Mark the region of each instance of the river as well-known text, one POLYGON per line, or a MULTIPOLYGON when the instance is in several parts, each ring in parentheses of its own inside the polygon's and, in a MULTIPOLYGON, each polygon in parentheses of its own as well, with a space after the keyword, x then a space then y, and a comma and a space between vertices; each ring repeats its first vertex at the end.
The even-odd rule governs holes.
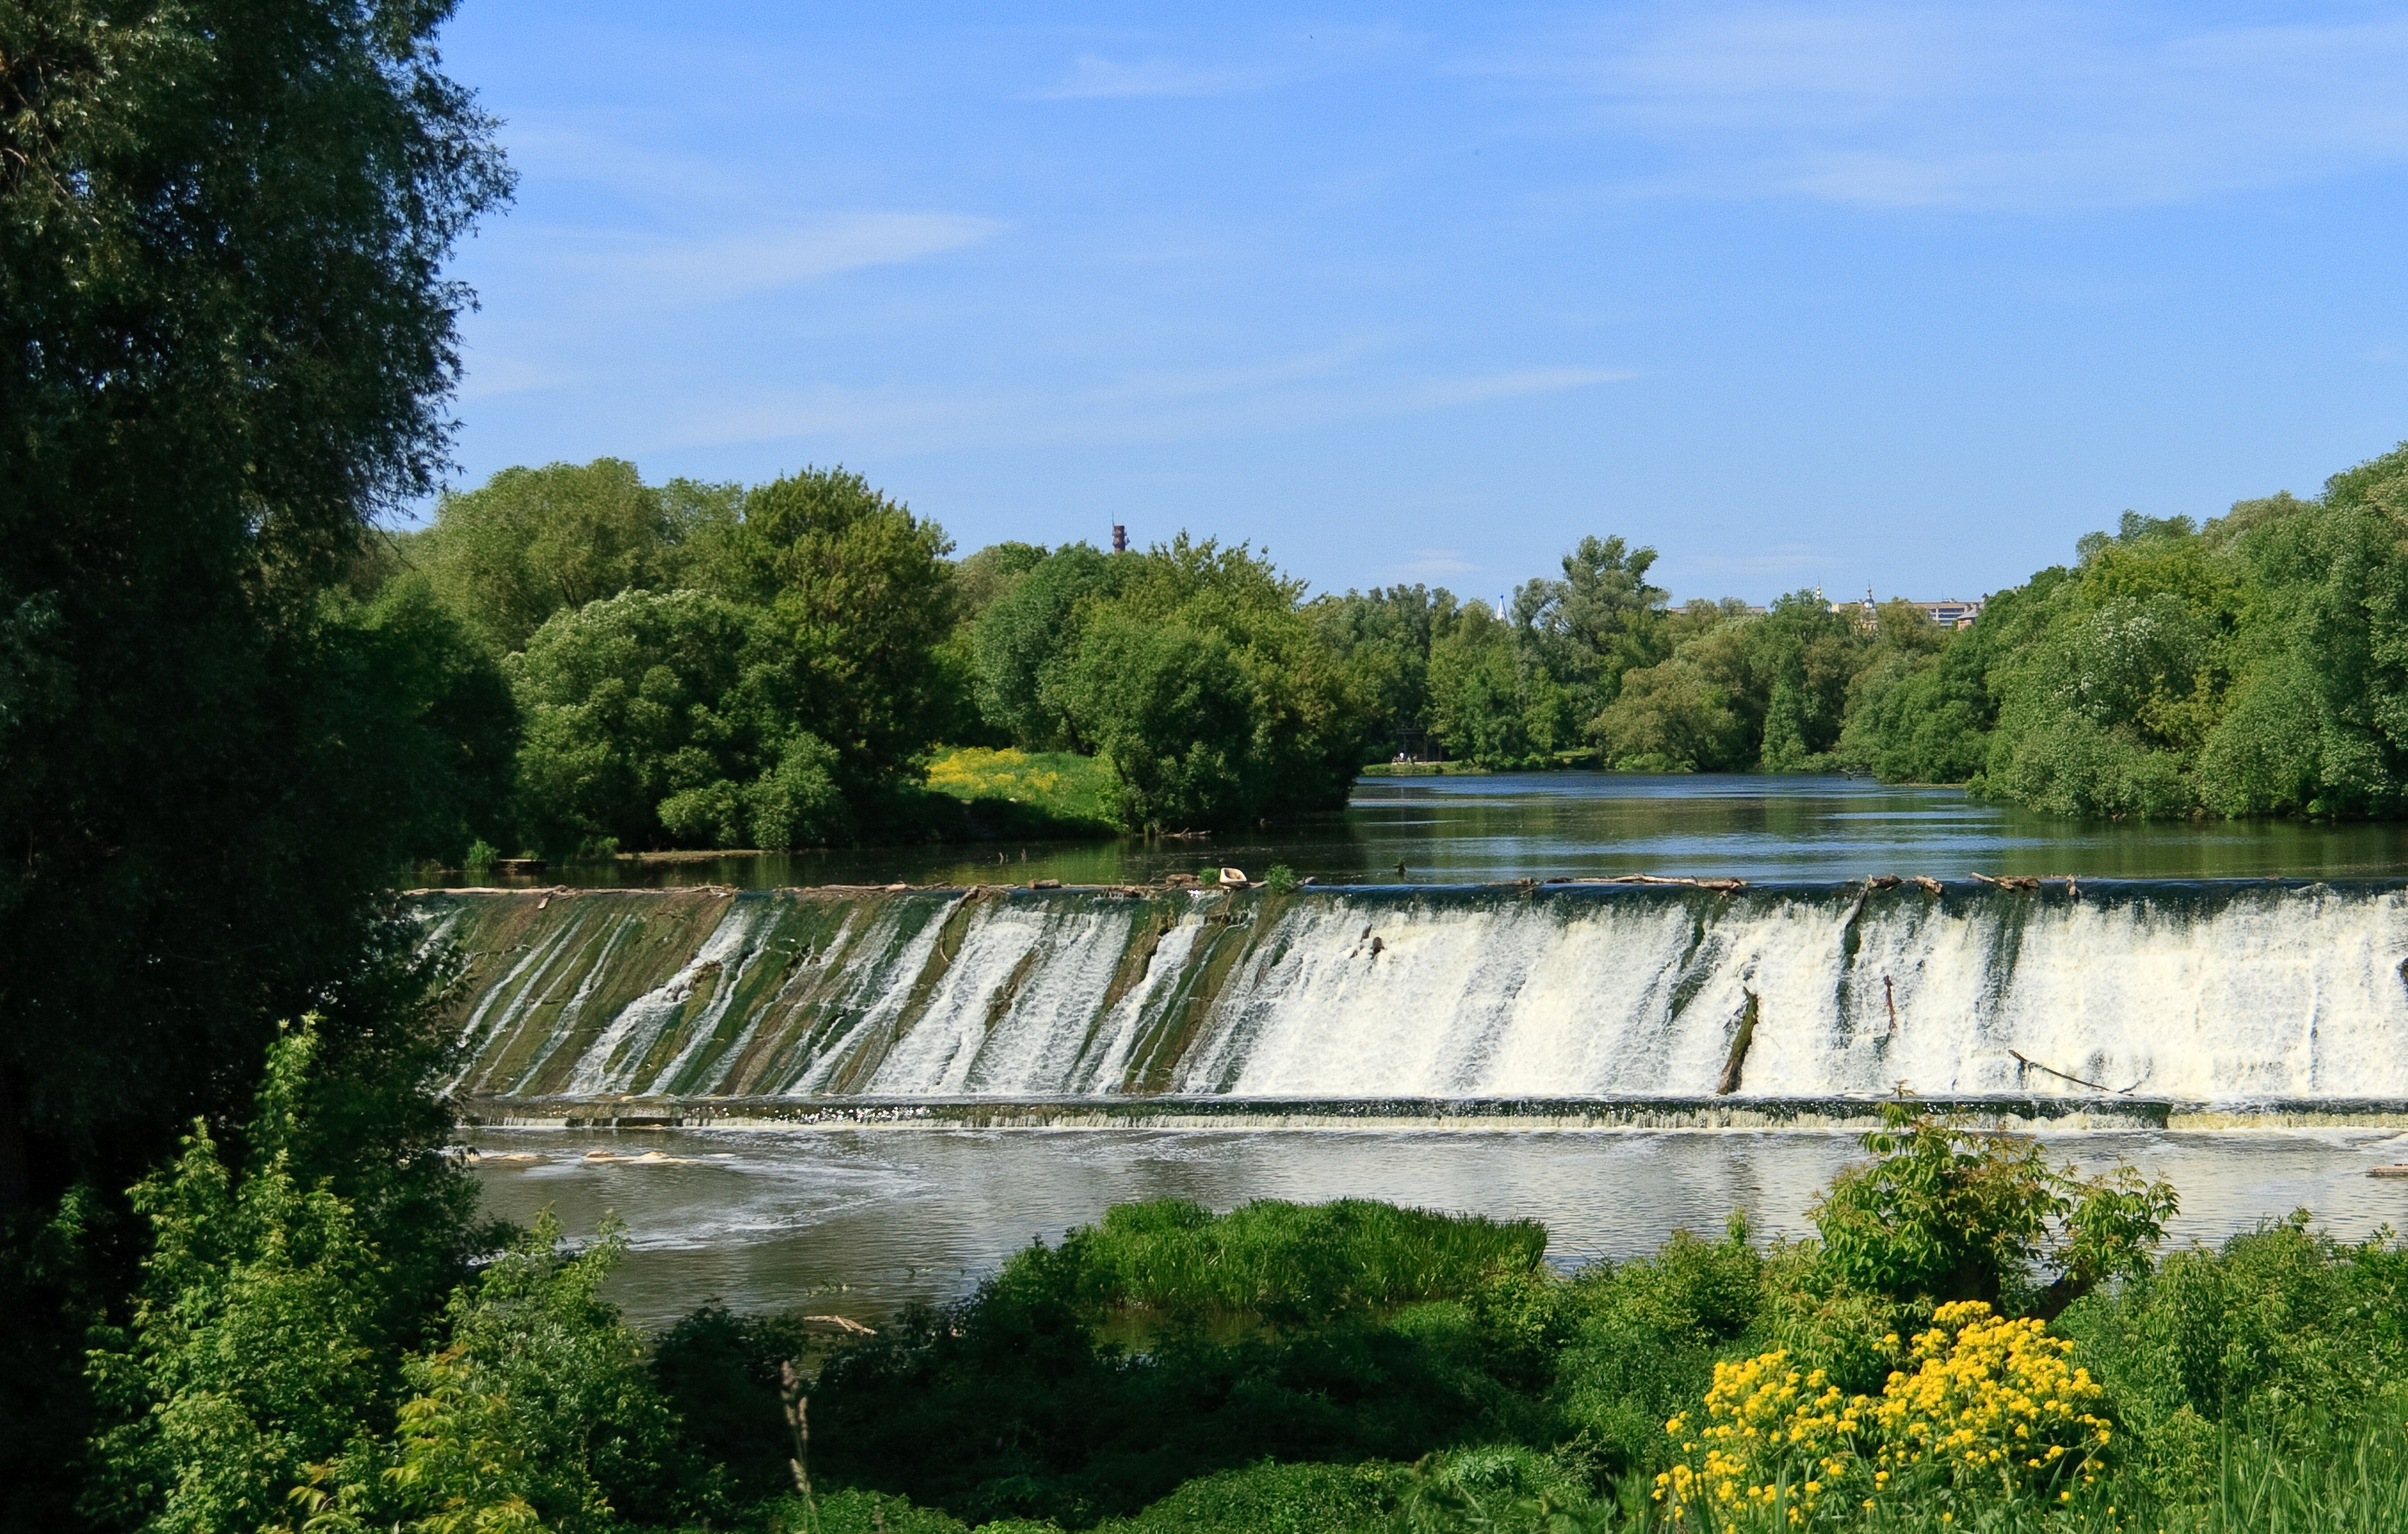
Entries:
MULTIPOLYGON (((2408 1183, 2367 1178, 2368 1167, 2408 1158, 2395 1126, 2408 1109, 2408 827, 2265 824, 2071 825, 1967 802, 1961 794, 1830 779, 1553 775, 1366 780, 1346 812, 1272 838, 968 849, 935 847, 563 869, 548 877, 592 894, 430 896, 427 920, 470 958, 478 1059, 463 1083, 490 1122, 629 1113, 625 1093, 665 1095, 690 1125, 742 1097, 755 1124, 779 1105, 1033 1095, 1053 1103, 1239 1102, 1251 1091, 1347 1105, 1384 1092, 1442 1102, 1498 1093, 1713 1101, 1716 1071, 1746 1054, 1746 1094, 1780 1103, 1870 1092, 2089 1094, 2116 1111, 2156 1093, 2157 1127, 2050 1131, 2053 1150, 2087 1167, 2126 1155, 2182 1191, 2181 1240, 2213 1240, 2304 1206, 2351 1238, 2401 1219, 2408 1183), (696 887, 1136 882, 1229 862, 1259 874, 1276 861, 1335 889, 1292 898, 1025 893, 724 896, 696 887), (1746 879, 1751 891, 1472 890, 1464 885, 1641 874, 1746 879), (1941 895, 1842 884, 1882 872, 1951 881, 1941 895), (2243 1128, 2200 1127, 2240 1098, 2283 1101, 2243 1128), (1968 882, 1966 874, 2077 876, 2032 893, 1968 882), (609 896, 595 886, 666 886, 683 895, 609 896), (1753 1052, 1734 1035, 1761 999, 1753 1052)), ((1677 1226, 1711 1231, 1741 1207, 1760 1237, 1799 1233, 1813 1192, 1857 1152, 1849 1134, 1812 1130, 1502 1127, 1284 1128, 1277 1116, 1243 1127, 474 1129, 488 1209, 521 1221, 550 1202, 578 1236, 613 1209, 632 1226, 633 1252, 610 1292, 648 1326, 715 1298, 743 1309, 808 1305, 875 1320, 906 1301, 958 1296, 1012 1250, 1134 1198, 1178 1195, 1224 1209, 1250 1198, 1359 1197, 1544 1220, 1559 1265, 1648 1251, 1677 1226)))
POLYGON ((1887 786, 1842 777, 1754 775, 1646 776, 1567 772, 1361 780, 1344 810, 1275 831, 1236 833, 1203 841, 1121 839, 1066 843, 952 844, 562 866, 526 882, 585 885, 717 884, 753 888, 841 883, 1134 882, 1229 863, 1259 876, 1275 862, 1325 882, 1439 883, 1641 874, 1828 882, 1883 873, 1958 878, 1967 872, 2140 879, 2378 878, 2408 873, 2408 824, 2331 825, 2274 822, 2076 824, 1971 801, 1957 789, 1887 786))

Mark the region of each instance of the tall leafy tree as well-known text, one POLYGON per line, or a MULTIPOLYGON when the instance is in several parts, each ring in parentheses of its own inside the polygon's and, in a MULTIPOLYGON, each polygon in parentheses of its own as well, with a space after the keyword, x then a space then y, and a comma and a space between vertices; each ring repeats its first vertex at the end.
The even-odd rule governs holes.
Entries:
POLYGON ((355 735, 358 636, 321 597, 357 554, 371 516, 429 493, 443 457, 464 291, 440 274, 452 243, 509 192, 491 122, 441 69, 432 40, 450 6, 423 0, 187 0, 178 5, 15 0, 0 5, 0 1200, 11 1355, 0 1383, 0 1523, 45 1527, 83 1407, 57 1383, 73 1344, 33 1258, 43 1211, 75 1183, 122 1189, 195 1115, 222 1122, 246 1100, 275 1017, 326 1004, 330 1057, 376 1032, 372 977, 393 948, 371 898, 408 848, 385 737, 355 735))
POLYGON ((850 828, 850 812, 834 781, 835 753, 796 724, 795 660, 774 624, 759 611, 697 591, 663 593, 630 592, 556 615, 507 665, 526 727, 518 775, 523 824, 540 844, 562 852, 606 843, 634 848, 673 844, 785 850, 799 841, 822 841, 850 828))
POLYGON ((565 464, 504 468, 476 490, 442 497, 432 528, 413 540, 413 550, 443 601, 497 654, 519 650, 550 615, 632 589, 663 590, 681 584, 698 546, 709 548, 733 520, 741 497, 736 488, 678 480, 666 487, 647 486, 630 462, 607 457, 583 466, 565 464))
POLYGON ((1512 607, 1519 641, 1544 672, 1570 695, 1565 705, 1577 716, 1567 734, 1617 695, 1620 679, 1627 669, 1663 658, 1655 633, 1669 594, 1645 581, 1657 554, 1653 548, 1629 549, 1623 538, 1586 536, 1561 559, 1562 580, 1537 579, 1518 588, 1512 607))
POLYGON ((876 490, 860 475, 840 468, 810 469, 749 490, 739 523, 730 531, 705 579, 729 598, 767 608, 797 667, 800 724, 836 751, 838 779, 849 794, 866 801, 910 772, 948 718, 947 677, 936 652, 953 620, 955 596, 944 530, 876 490))
POLYGON ((1375 724, 1384 734, 1377 753, 1385 756, 1409 746, 1417 753, 1427 752, 1432 724, 1430 669, 1433 646, 1457 625, 1462 610, 1453 594, 1442 588, 1399 585, 1317 600, 1311 608, 1321 638, 1354 670, 1373 707, 1375 724))
POLYGON ((1064 667, 1078 650, 1082 626, 1093 604, 1114 594, 1135 566, 1131 558, 1108 556, 1086 543, 1065 545, 1031 566, 979 614, 970 630, 976 698, 983 718, 1021 748, 1036 750, 1093 749, 1093 741, 1081 741, 1064 701, 1064 667))
POLYGON ((1247 548, 1180 537, 1141 555, 1114 555, 1112 595, 1091 594, 1078 607, 1078 638, 1054 668, 1041 673, 1040 699, 1060 710, 1075 738, 1091 745, 1112 765, 1127 825, 1168 829, 1232 824, 1342 804, 1372 725, 1370 702, 1354 673, 1324 643, 1303 604, 1304 586, 1247 548))

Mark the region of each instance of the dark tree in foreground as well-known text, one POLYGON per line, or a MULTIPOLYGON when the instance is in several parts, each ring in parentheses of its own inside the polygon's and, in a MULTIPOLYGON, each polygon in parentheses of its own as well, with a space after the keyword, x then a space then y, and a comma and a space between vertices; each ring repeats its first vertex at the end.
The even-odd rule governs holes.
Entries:
MULTIPOLYGON (((446 445, 456 319, 468 296, 439 273, 452 244, 508 192, 492 122, 438 68, 443 3, 0 1, 0 1216, 6 1219, 0 1522, 41 1527, 41 1492, 62 1475, 59 1435, 80 1427, 74 1398, 55 1393, 79 1365, 79 1327, 58 1314, 65 1242, 42 1233, 69 1188, 113 1197, 200 1115, 222 1123, 248 1100, 274 1019, 319 1004, 328 1011, 328 1060, 381 1051, 379 1021, 408 1015, 376 901, 424 807, 427 788, 409 775, 445 753, 422 749, 444 711, 384 688, 366 621, 330 590, 371 533, 371 517, 430 490, 446 445)), ((115 1293, 104 1247, 90 1304, 115 1293)))

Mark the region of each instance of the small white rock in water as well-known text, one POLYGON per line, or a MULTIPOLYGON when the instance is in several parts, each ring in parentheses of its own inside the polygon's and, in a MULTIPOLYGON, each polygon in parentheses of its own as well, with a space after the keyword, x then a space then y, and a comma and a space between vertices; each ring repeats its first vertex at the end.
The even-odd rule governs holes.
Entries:
POLYGON ((1219 871, 1219 882, 1225 885, 1244 885, 1250 882, 1242 869, 1232 867, 1223 867, 1219 871))

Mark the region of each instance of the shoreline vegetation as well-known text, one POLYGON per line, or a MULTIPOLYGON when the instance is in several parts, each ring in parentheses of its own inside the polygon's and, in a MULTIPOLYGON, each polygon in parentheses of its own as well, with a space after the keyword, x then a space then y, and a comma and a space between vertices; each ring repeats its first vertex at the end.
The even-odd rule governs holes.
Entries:
MULTIPOLYGON (((1057 1534, 1736 1531, 2408 1529, 2408 1251, 2388 1229, 2348 1243, 2299 1211, 2211 1247, 2163 1248, 2177 1194, 2124 1164, 2085 1178, 2034 1141, 1896 1099, 1810 1211, 1813 1237, 1759 1243, 1738 1210, 1718 1238, 1677 1232, 1649 1258, 1552 1266, 1541 1224, 1347 1200, 1313 1206, 1262 1199, 1221 1213, 1176 1198, 1119 1206, 1053 1242, 1033 1241, 956 1302, 873 1317, 698 1309, 651 1336, 629 1329, 601 1290, 633 1234, 607 1220, 597 1240, 573 1248, 549 1213, 437 1290, 406 1282, 411 1251, 472 1246, 465 1199, 407 1205, 296 1178, 294 1150, 316 1138, 322 1040, 312 1019, 279 1038, 251 1121, 225 1141, 200 1131, 134 1195, 155 1252, 125 1321, 95 1330, 89 1371, 105 1423, 87 1498, 130 1527, 235 1530, 757 1530, 764 1534, 1057 1534)), ((430 1147, 389 1177, 460 1188, 461 1161, 430 1147)))
POLYGON ((1798 591, 1757 609, 1736 598, 1678 606, 1648 580, 1656 552, 1617 537, 1581 538, 1554 575, 1522 582, 1501 607, 1416 585, 1315 595, 1257 551, 1180 535, 1140 552, 1001 542, 955 559, 944 530, 843 468, 808 470, 762 485, 644 480, 624 460, 514 468, 440 500, 430 526, 380 538, 351 563, 339 602, 351 622, 406 638, 430 696, 423 719, 462 770, 452 820, 424 826, 415 856, 437 863, 650 852, 1226 830, 1339 809, 1356 779, 1582 768, 1634 773, 1827 772, 1964 788, 1976 796, 2071 818, 2392 818, 2408 810, 2408 451, 2407 447, 2331 478, 2319 496, 2249 499, 2208 524, 2133 514, 2079 541, 2076 559, 1991 596, 1971 626, 1944 630, 1911 602, 1835 603, 1798 591))

